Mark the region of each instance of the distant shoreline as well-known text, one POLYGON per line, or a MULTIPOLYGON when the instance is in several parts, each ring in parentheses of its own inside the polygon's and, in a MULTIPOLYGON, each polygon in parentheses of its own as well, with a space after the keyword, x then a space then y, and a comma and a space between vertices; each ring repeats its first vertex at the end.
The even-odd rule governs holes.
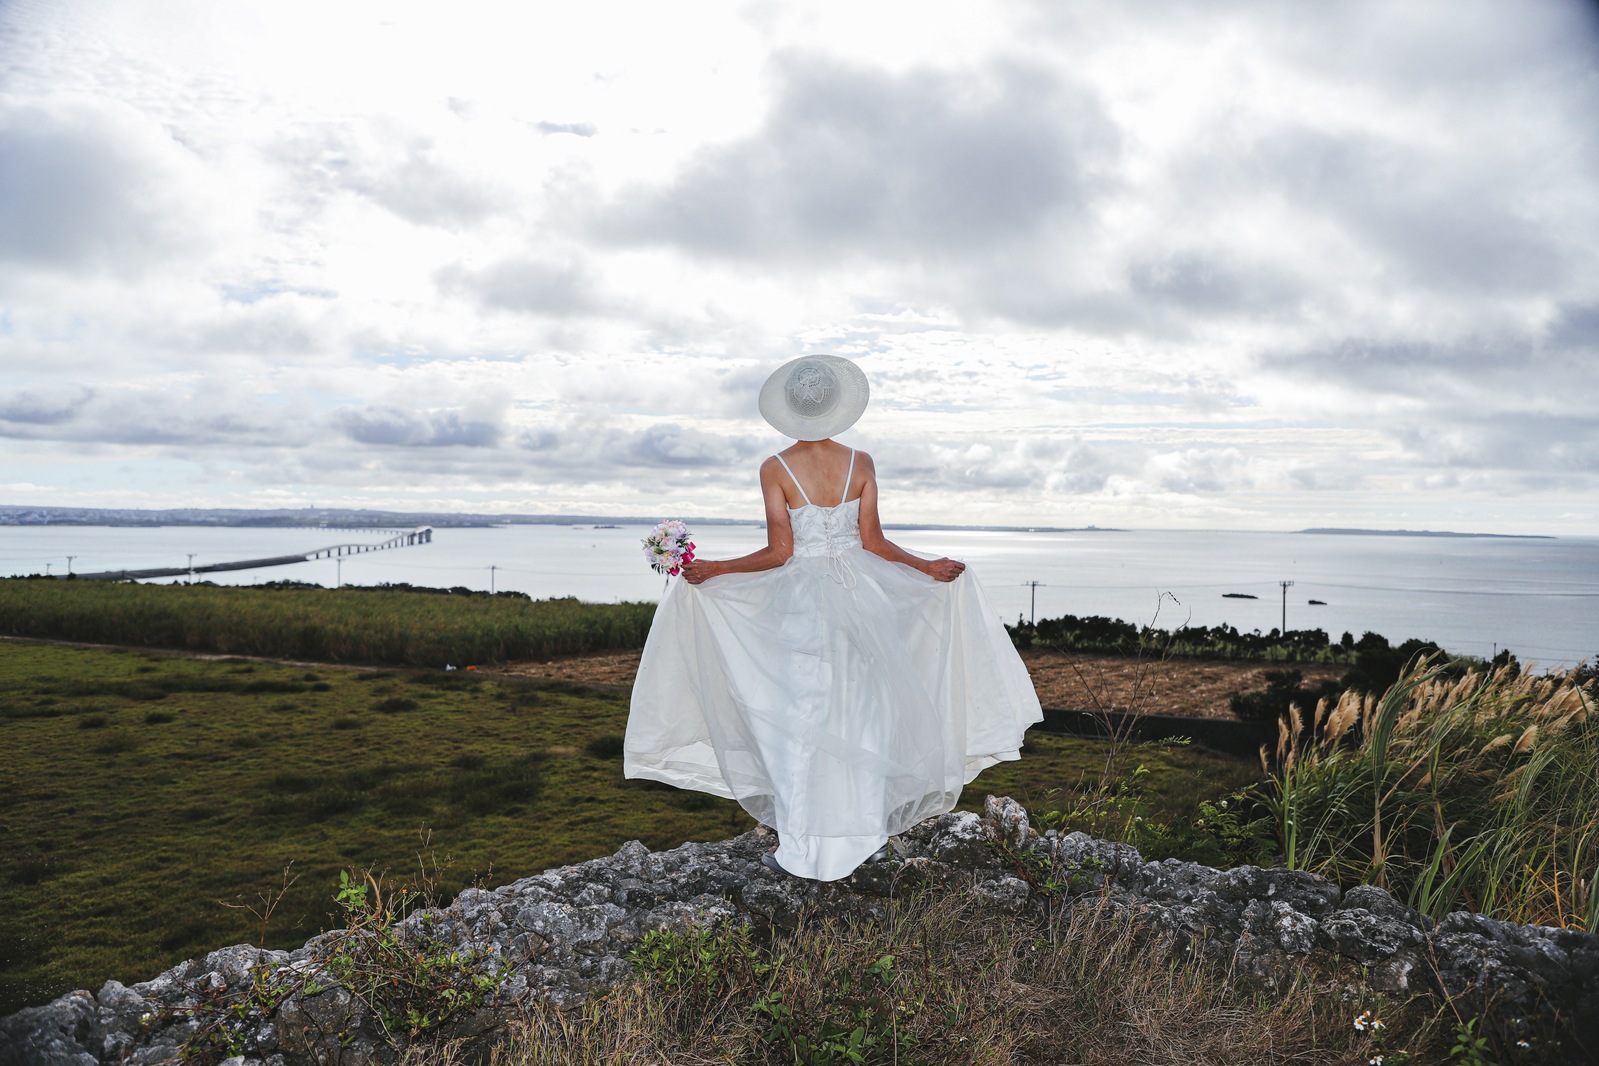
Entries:
MULTIPOLYGON (((615 526, 626 525, 654 526, 660 517, 572 514, 493 514, 367 511, 350 509, 323 509, 269 510, 180 508, 156 510, 100 508, 30 507, 0 504, 0 527, 85 526, 121 528, 195 527, 218 528, 285 528, 368 529, 429 526, 442 529, 489 528, 517 525, 615 526)), ((1013 532, 1065 533, 1076 532, 1127 532, 1121 529, 1094 526, 1066 527, 1023 525, 967 525, 888 523, 882 528, 902 531, 1013 532)), ((692 526, 764 526, 764 520, 690 516, 683 520, 692 526)))
POLYGON ((1505 534, 1401 529, 1397 530, 1386 530, 1355 528, 1318 527, 1299 530, 1299 534, 1366 536, 1391 536, 1447 538, 1498 539, 1559 539, 1551 535, 1525 534, 1505 534))

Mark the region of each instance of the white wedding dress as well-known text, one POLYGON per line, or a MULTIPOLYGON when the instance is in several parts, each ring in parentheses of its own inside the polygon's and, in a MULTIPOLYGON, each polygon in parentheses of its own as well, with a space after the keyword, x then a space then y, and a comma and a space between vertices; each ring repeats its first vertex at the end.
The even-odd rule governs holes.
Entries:
POLYGON ((846 877, 892 835, 954 807, 965 784, 995 762, 1018 759, 1025 729, 1043 716, 1028 674, 970 568, 947 584, 866 551, 860 542, 858 497, 833 507, 816 506, 800 485, 806 506, 790 509, 795 553, 784 565, 764 572, 718 576, 696 586, 674 581, 663 596, 645 646, 632 695, 623 773, 735 799, 749 814, 778 832, 777 860, 789 872, 822 881, 846 877))

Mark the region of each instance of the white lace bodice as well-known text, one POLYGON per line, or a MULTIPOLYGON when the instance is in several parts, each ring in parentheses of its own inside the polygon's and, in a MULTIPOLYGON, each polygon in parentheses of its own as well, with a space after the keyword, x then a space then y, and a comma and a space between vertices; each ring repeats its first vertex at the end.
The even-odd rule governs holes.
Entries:
MULTIPOLYGON (((833 577, 848 587, 854 587, 855 575, 845 554, 848 549, 862 547, 859 522, 859 497, 828 508, 812 503, 805 489, 781 455, 778 459, 793 480, 806 502, 801 508, 788 508, 794 541, 794 556, 799 557, 827 557, 831 560, 833 577)), ((847 496, 853 473, 855 453, 852 449, 849 469, 844 486, 844 495, 847 496)))
POLYGON ((861 543, 859 521, 859 498, 831 507, 826 507, 810 504, 789 511, 794 540, 794 554, 801 556, 831 555, 850 547, 859 547, 861 543))

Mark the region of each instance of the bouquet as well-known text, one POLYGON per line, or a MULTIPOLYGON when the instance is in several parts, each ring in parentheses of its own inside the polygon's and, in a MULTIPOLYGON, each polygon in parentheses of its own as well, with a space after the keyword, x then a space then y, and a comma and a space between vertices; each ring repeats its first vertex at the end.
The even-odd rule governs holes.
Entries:
POLYGON ((670 576, 677 576, 685 563, 693 561, 695 546, 685 523, 679 520, 665 520, 658 524, 642 542, 646 560, 655 571, 670 576))

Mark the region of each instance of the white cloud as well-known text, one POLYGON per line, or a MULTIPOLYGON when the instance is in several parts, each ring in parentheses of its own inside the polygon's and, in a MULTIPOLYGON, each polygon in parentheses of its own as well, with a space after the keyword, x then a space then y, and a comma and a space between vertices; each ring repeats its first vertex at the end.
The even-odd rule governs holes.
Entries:
POLYGON ((135 279, 159 261, 193 250, 205 242, 204 228, 189 214, 197 205, 184 203, 185 186, 193 180, 193 163, 165 131, 127 107, 75 104, 61 107, 14 106, 0 108, 0 269, 10 273, 33 270, 63 274, 107 272, 135 279))
POLYGON ((757 419, 752 395, 770 366, 808 349, 858 357, 873 381, 874 403, 853 439, 876 452, 893 516, 923 522, 956 513, 1029 524, 1304 526, 1407 523, 1599 532, 1599 437, 1585 386, 1599 362, 1598 16, 1577 0, 1364 2, 1300 9, 1249 0, 1015 5, 709 3, 684 10, 358 4, 76 1, 0 9, 0 432, 27 474, 6 479, 19 503, 145 493, 150 504, 273 502, 295 492, 368 503, 630 510, 754 515, 753 463, 782 443, 757 419))

